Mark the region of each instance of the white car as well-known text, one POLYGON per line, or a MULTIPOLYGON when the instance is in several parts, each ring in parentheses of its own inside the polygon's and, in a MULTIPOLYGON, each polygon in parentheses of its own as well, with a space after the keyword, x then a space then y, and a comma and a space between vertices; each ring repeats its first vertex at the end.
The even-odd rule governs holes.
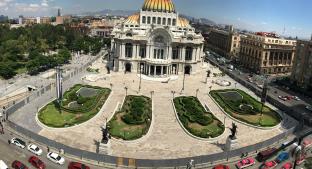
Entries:
POLYGON ((298 101, 302 100, 297 96, 293 96, 294 100, 298 101))
POLYGON ((5 161, 0 160, 0 169, 9 169, 7 165, 3 162, 5 161))
POLYGON ((15 144, 14 145, 23 149, 26 147, 26 143, 20 139, 18 138, 12 138, 10 142, 11 144, 15 144))
POLYGON ((29 144, 27 148, 28 150, 34 154, 39 156, 42 155, 42 151, 43 153, 42 149, 41 149, 37 146, 33 144, 29 144))
POLYGON ((312 106, 306 106, 306 109, 312 111, 312 106))
POLYGON ((57 164, 62 165, 65 163, 65 159, 63 157, 59 156, 59 154, 51 152, 47 154, 47 158, 53 162, 57 164))

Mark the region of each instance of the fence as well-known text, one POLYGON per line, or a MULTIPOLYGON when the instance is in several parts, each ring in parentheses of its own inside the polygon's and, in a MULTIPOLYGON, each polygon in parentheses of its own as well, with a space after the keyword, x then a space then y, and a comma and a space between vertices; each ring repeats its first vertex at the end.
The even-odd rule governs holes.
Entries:
MULTIPOLYGON (((168 167, 179 167, 184 166, 192 159, 194 160, 197 166, 208 166, 218 161, 240 156, 243 153, 249 153, 256 152, 261 149, 268 147, 275 143, 280 141, 288 136, 294 132, 295 128, 292 128, 287 131, 283 133, 265 141, 256 144, 241 148, 226 152, 222 152, 214 154, 185 158, 173 159, 159 160, 139 159, 135 159, 136 167, 141 168, 168 167)), ((100 154, 93 152, 86 151, 74 148, 68 146, 49 139, 20 126, 9 120, 7 120, 8 126, 30 139, 54 149, 62 150, 65 154, 88 160, 95 161, 99 163, 103 163, 110 166, 116 166, 118 157, 108 155, 100 154)), ((41 97, 42 94, 49 92, 53 89, 54 84, 50 84, 40 89, 25 99, 21 101, 7 109, 6 114, 6 118, 7 118, 19 109, 31 102, 37 98, 41 97)), ((93 58, 90 62, 78 69, 76 69, 62 80, 67 81, 85 70, 96 58, 93 58)), ((127 158, 123 158, 125 163, 123 165, 128 166, 127 161, 131 160, 127 158)))

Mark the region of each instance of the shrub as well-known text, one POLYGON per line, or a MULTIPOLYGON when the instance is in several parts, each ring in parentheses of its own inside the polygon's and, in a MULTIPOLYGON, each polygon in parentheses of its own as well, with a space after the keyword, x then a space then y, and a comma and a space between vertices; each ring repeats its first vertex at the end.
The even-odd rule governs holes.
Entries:
POLYGON ((88 101, 89 98, 85 97, 79 96, 77 100, 78 105, 79 104, 83 104, 88 101))

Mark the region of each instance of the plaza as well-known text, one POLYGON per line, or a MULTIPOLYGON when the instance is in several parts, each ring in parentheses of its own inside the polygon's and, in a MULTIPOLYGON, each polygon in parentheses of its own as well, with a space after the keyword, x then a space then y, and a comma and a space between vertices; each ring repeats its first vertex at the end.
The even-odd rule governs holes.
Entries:
MULTIPOLYGON (((133 73, 112 72, 109 76, 100 58, 93 64, 92 68, 99 69, 97 76, 106 77, 101 78, 96 81, 82 81, 76 80, 75 83, 84 83, 89 85, 112 89, 111 94, 98 114, 88 121, 73 127, 57 129, 49 128, 43 125, 39 125, 37 121, 29 119, 27 123, 20 124, 24 127, 36 128, 33 130, 43 136, 69 146, 93 152, 97 151, 96 142, 102 139, 101 127, 110 119, 114 116, 116 109, 120 107, 126 95, 143 95, 152 98, 152 104, 154 108, 152 114, 153 117, 150 128, 146 135, 138 139, 131 141, 125 141, 118 139, 111 139, 111 155, 123 157, 142 159, 168 159, 195 156, 222 152, 226 139, 230 133, 229 128, 233 121, 222 110, 208 95, 211 86, 211 90, 234 88, 233 86, 227 87, 220 86, 211 82, 219 79, 226 80, 235 85, 236 82, 227 76, 219 77, 210 77, 205 84, 207 68, 214 73, 220 73, 219 69, 215 68, 206 63, 199 73, 189 76, 185 76, 185 88, 182 92, 183 82, 183 76, 179 76, 175 81, 170 81, 166 83, 142 79, 141 84, 142 88, 139 92, 140 75, 133 73), (173 97, 186 96, 197 96, 200 102, 208 107, 211 112, 215 116, 223 123, 225 122, 225 132, 216 139, 201 140, 188 134, 184 131, 179 123, 172 105, 172 101, 173 97), (127 87, 127 92, 124 88, 127 87)), ((254 144, 271 138, 285 131, 297 123, 288 119, 288 123, 279 125, 271 129, 261 129, 247 125, 234 121, 238 126, 238 132, 237 134, 239 146, 238 148, 254 144)), ((11 119, 17 122, 25 119, 27 107, 15 113, 11 119)), ((236 87, 242 89, 255 98, 259 99, 250 91, 238 83, 236 87)), ((278 111, 273 106, 269 105, 272 109, 278 111)), ((48 103, 41 102, 42 106, 48 103)))

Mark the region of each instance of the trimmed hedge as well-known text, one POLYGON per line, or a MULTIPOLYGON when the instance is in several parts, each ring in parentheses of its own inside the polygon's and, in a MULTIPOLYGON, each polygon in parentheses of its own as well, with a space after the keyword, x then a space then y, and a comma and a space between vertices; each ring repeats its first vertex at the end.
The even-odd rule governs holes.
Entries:
POLYGON ((220 135, 224 132, 225 128, 223 124, 212 114, 209 112, 207 112, 196 97, 178 97, 173 100, 179 119, 185 128, 192 134, 198 137, 205 138, 212 138, 216 137, 220 135), (196 123, 201 126, 202 129, 194 128, 193 128, 189 126, 194 123, 196 123))
POLYGON ((264 109, 263 114, 266 115, 266 119, 264 119, 260 118, 261 109, 263 104, 259 102, 254 98, 243 91, 238 89, 226 89, 224 90, 215 90, 210 92, 210 94, 215 100, 223 109, 224 111, 234 118, 252 125, 264 127, 272 127, 280 123, 281 119, 280 115, 267 106, 264 106, 263 111, 264 109), (244 97, 241 101, 234 101, 228 98, 225 98, 219 93, 224 92, 231 92, 235 91, 244 97), (245 104, 253 106, 253 110, 252 111, 248 111, 240 109, 239 107, 241 104, 245 104), (247 117, 249 116, 259 116, 259 120, 253 120, 247 117), (246 114, 246 117, 239 117, 241 116, 245 116, 246 114), (269 118, 267 117, 271 117, 271 119, 269 118))

